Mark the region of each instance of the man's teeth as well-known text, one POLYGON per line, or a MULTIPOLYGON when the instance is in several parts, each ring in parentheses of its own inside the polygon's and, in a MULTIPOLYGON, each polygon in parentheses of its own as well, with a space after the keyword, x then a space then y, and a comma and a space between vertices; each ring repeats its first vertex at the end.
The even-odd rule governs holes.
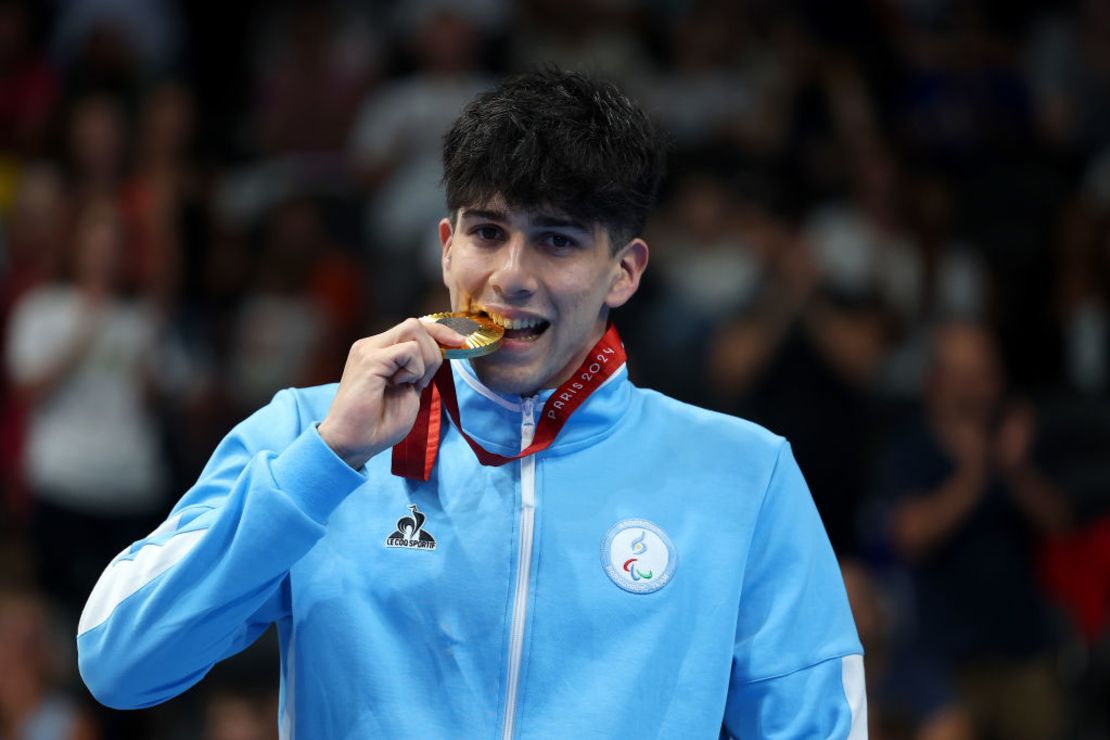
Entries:
POLYGON ((491 314, 490 318, 496 324, 506 329, 516 330, 533 328, 545 323, 543 319, 511 319, 491 314))

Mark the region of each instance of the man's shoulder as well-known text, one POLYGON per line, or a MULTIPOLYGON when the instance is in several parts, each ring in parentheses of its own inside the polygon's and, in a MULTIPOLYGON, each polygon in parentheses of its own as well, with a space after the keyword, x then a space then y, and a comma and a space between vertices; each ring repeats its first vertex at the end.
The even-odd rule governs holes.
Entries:
POLYGON ((270 402, 256 410, 240 423, 240 427, 272 429, 277 425, 295 436, 310 425, 318 423, 324 419, 338 389, 338 382, 322 385, 303 387, 290 387, 277 391, 270 402))
POLYGON ((338 390, 338 382, 312 386, 287 388, 284 392, 289 393, 300 407, 311 416, 318 416, 321 420, 329 408, 338 390))
POLYGON ((716 411, 678 400, 655 390, 633 386, 642 404, 644 421, 667 431, 668 435, 687 440, 691 445, 723 445, 731 448, 775 455, 785 441, 783 437, 750 420, 716 411))

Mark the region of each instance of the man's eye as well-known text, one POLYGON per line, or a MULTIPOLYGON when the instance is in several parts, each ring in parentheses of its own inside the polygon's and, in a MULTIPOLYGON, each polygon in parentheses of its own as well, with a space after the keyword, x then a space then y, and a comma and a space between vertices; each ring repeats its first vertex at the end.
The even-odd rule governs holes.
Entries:
POLYGON ((544 238, 545 243, 553 247, 561 249, 574 247, 578 245, 574 240, 564 235, 556 233, 549 233, 544 238))
POLYGON ((473 231, 473 233, 479 240, 490 241, 496 240, 500 237, 501 231, 497 227, 491 226, 480 226, 473 231))

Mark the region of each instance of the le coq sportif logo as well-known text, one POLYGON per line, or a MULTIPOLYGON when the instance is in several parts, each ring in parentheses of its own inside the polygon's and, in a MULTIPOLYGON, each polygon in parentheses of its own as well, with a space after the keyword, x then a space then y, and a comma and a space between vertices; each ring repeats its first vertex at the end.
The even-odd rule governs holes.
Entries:
POLYGON ((410 515, 401 517, 397 522, 396 530, 385 540, 386 547, 401 548, 435 550, 436 542, 433 536, 422 528, 426 519, 425 514, 419 511, 417 505, 411 503, 408 507, 410 515))

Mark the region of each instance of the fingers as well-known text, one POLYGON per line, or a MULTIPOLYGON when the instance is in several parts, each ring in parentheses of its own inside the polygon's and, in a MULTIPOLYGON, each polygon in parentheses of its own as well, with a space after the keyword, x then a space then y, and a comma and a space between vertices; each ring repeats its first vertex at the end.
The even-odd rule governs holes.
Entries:
POLYGON ((377 337, 383 346, 406 340, 414 340, 421 341, 427 339, 433 344, 439 343, 449 346, 462 346, 465 342, 465 337, 444 325, 433 322, 410 318, 393 327, 377 337))
MULTIPOLYGON (((382 361, 387 364, 388 381, 390 385, 416 384, 422 386, 431 358, 427 357, 427 350, 418 340, 408 340, 391 345, 380 350, 382 361)), ((436 350, 436 367, 438 370, 438 350, 436 350)))
POLYGON ((465 345, 466 337, 445 325, 430 321, 421 320, 420 323, 425 329, 439 344, 451 347, 456 347, 465 345))
MULTIPOLYGON (((410 319, 403 323, 406 334, 411 334, 412 339, 416 341, 419 345, 421 355, 423 370, 420 376, 413 381, 421 390, 430 383, 443 362, 443 353, 435 336, 432 332, 448 328, 433 323, 410 319)), ((450 335, 455 335, 455 332, 448 330, 450 335)))
POLYGON ((357 344, 363 353, 371 353, 366 357, 377 356, 382 375, 392 384, 414 384, 421 390, 430 383, 443 362, 442 346, 452 347, 465 345, 465 337, 446 326, 411 318, 378 335, 360 340, 357 344))
POLYGON ((448 327, 409 319, 380 334, 360 339, 352 345, 336 395, 326 417, 318 429, 326 443, 356 469, 372 456, 394 444, 407 433, 416 417, 420 392, 430 383, 444 361, 441 346, 460 346, 466 340, 448 327))
POLYGON ((465 337, 446 326, 432 322, 415 319, 408 319, 387 332, 383 336, 384 341, 397 343, 414 342, 416 346, 412 350, 420 355, 419 365, 413 356, 403 353, 396 356, 405 360, 404 368, 398 368, 398 372, 390 380, 394 383, 415 383, 421 390, 430 383, 444 360, 441 346, 460 346, 465 344, 465 337))

